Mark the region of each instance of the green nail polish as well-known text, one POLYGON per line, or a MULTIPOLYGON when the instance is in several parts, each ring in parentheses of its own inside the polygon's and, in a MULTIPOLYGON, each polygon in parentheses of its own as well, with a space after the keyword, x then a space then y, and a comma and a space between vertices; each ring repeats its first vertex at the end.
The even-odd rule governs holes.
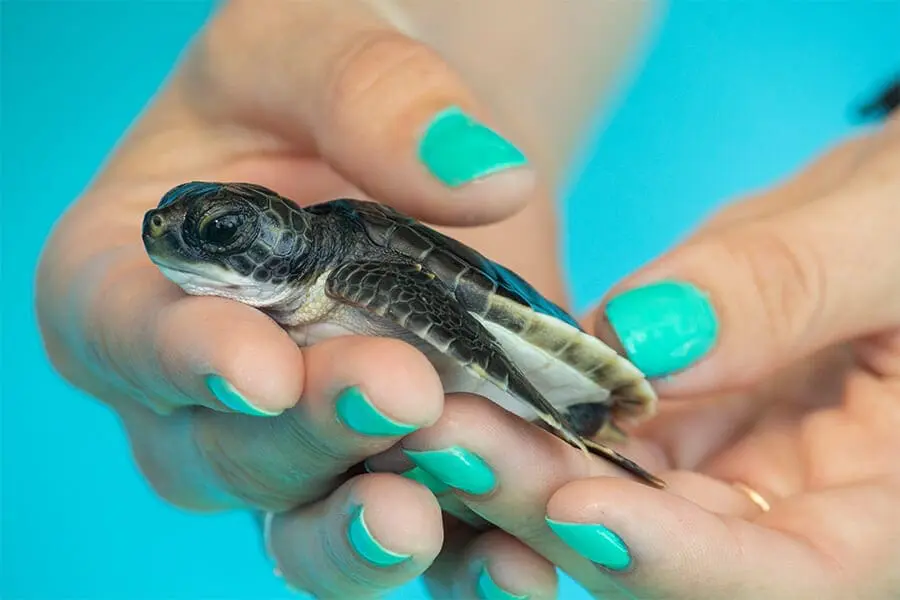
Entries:
MULTIPOLYGON (((412 467, 412 468, 400 474, 403 477, 421 484, 428 488, 436 496, 450 489, 450 487, 437 479, 419 467, 412 467)), ((381 472, 372 470, 367 459, 362 465, 367 473, 381 472)))
POLYGON ((546 521, 555 534, 576 551, 593 562, 612 570, 623 570, 631 564, 631 558, 627 547, 621 538, 613 532, 602 525, 596 524, 566 523, 552 520, 547 516, 546 521))
POLYGON ((209 375, 206 380, 206 384, 211 393, 223 404, 227 407, 235 411, 254 416, 277 416, 280 412, 273 412, 264 410, 256 406, 248 400, 225 379, 217 375, 209 375))
POLYGON ((404 477, 417 482, 428 488, 433 494, 438 495, 445 492, 451 487, 431 475, 420 467, 413 467, 413 468, 401 474, 404 477))
POLYGON ((505 590, 495 583, 485 565, 480 572, 476 585, 476 592, 480 600, 526 600, 530 597, 527 595, 515 595, 505 590))
POLYGON ((358 387, 354 386, 346 389, 339 395, 336 404, 336 411, 339 418, 346 426, 360 434, 371 436, 395 436, 404 435, 416 430, 417 426, 400 423, 393 420, 380 413, 368 400, 358 387))
POLYGON ((348 538, 351 545, 359 555, 372 564, 379 567, 388 567, 397 565, 409 559, 411 555, 396 553, 386 548, 373 536, 364 520, 364 510, 361 505, 355 512, 348 529, 348 538))
POLYGON ((447 485, 471 494, 479 495, 488 493, 495 487, 496 481, 493 471, 479 456, 461 447, 455 446, 447 449, 430 451, 420 451, 404 450, 405 454, 418 466, 447 485))
POLYGON ((494 131, 473 119, 456 106, 446 109, 435 115, 421 141, 419 151, 420 159, 434 176, 450 187, 457 187, 472 181, 506 169, 524 166, 528 161, 521 151, 494 131))
POLYGON ((621 341, 631 361, 649 377, 660 377, 686 368, 700 359, 714 346, 718 333, 718 321, 714 310, 706 295, 691 284, 673 281, 665 281, 627 291, 612 299, 606 307, 606 317, 621 341))

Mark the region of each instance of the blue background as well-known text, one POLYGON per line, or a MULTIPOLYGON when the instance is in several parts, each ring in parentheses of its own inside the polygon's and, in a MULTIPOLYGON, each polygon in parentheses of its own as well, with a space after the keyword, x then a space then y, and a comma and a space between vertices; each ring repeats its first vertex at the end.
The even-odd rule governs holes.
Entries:
MULTIPOLYGON (((104 157, 165 76, 182 47, 207 16, 211 2, 37 2, 6 0, 2 6, 2 249, 3 253, 2 506, 2 597, 7 599, 112 598, 291 598, 260 554, 256 531, 244 515, 201 517, 181 513, 156 499, 135 470, 118 423, 101 406, 67 387, 48 367, 37 335, 32 307, 32 282, 38 253, 53 221, 86 185, 104 157)), ((618 278, 674 243, 719 203, 782 178, 854 129, 847 117, 850 106, 900 66, 900 2, 847 2, 682 2, 671 8, 623 87, 603 111, 602 127, 583 171, 565 199, 566 258, 577 308, 585 308, 618 278)), ((422 589, 416 581, 391 597, 422 598, 422 589)), ((585 594, 566 581, 561 598, 583 598, 585 594)))

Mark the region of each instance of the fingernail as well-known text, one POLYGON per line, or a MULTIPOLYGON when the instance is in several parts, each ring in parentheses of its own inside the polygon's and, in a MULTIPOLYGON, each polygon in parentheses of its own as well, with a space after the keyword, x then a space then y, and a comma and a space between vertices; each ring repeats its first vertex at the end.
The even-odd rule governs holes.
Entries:
POLYGON ((364 510, 361 505, 356 510, 348 529, 348 538, 351 545, 360 556, 372 564, 379 567, 388 567, 397 565, 409 559, 411 555, 396 553, 386 548, 376 539, 368 528, 364 518, 364 510))
POLYGON ((255 405, 246 398, 225 379, 217 375, 211 375, 206 378, 206 384, 211 393, 223 404, 234 411, 254 416, 276 416, 283 411, 278 411, 274 412, 263 409, 255 405))
POLYGON ((357 386, 346 388, 338 397, 336 403, 336 410, 338 417, 346 426, 360 434, 371 436, 391 436, 404 435, 416 430, 418 426, 405 424, 395 421, 379 412, 369 401, 357 386))
POLYGON ((693 364, 706 354, 714 346, 719 330, 716 314, 706 294, 690 284, 673 281, 664 281, 624 292, 611 300, 605 308, 606 317, 619 338, 631 361, 648 377, 660 377, 683 369, 693 364))
POLYGON ((518 148, 494 131, 470 117, 458 107, 452 106, 438 113, 430 123, 420 143, 419 152, 420 159, 434 176, 450 187, 456 187, 501 171, 527 165, 527 159, 518 148))
POLYGON ((546 516, 546 521, 555 534, 576 551, 593 562, 612 570, 623 570, 631 564, 631 558, 627 547, 621 538, 609 529, 599 524, 568 523, 555 521, 546 516))
POLYGON ((417 482, 428 488, 433 494, 438 495, 447 491, 451 487, 446 484, 419 467, 413 467, 413 468, 401 474, 404 477, 417 482))
POLYGON ((515 595, 500 587, 492 578, 486 566, 482 566, 476 585, 476 592, 480 600, 526 600, 530 597, 527 595, 515 595))
POLYGON ((415 451, 404 449, 404 453, 419 467, 446 484, 452 487, 471 494, 480 495, 490 492, 497 483, 493 471, 479 456, 463 448, 455 446, 447 449, 428 451, 415 451))
MULTIPOLYGON (((405 472, 400 473, 401 476, 421 484, 428 488, 434 495, 438 495, 451 488, 419 467, 413 467, 405 472)), ((381 472, 379 471, 373 471, 368 460, 364 460, 363 465, 366 472, 370 473, 381 472)))

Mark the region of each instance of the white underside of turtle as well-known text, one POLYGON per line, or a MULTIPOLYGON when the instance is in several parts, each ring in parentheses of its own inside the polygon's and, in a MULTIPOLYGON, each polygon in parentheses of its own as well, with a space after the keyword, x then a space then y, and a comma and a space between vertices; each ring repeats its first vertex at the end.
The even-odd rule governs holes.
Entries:
MULTIPOLYGON (((559 409, 584 402, 605 402, 610 392, 597 385, 571 367, 538 348, 523 341, 503 328, 480 319, 495 337, 509 356, 541 393, 559 409)), ((539 417, 535 410, 518 398, 504 391, 489 381, 480 377, 437 350, 405 336, 390 336, 410 342, 425 354, 439 375, 445 393, 470 393, 485 397, 510 412, 526 420, 535 420, 539 417)), ((338 323, 325 322, 292 327, 288 330, 293 340, 301 347, 310 346, 318 342, 342 336, 361 335, 373 335, 368 331, 349 328, 338 323)), ((361 318, 370 319, 359 310, 361 318)))
MULTIPOLYGON (((538 413, 524 401, 507 392, 400 327, 360 309, 323 302, 327 298, 321 288, 324 277, 307 292, 308 301, 295 318, 299 324, 285 328, 294 340, 301 348, 339 336, 365 335, 397 338, 411 344, 425 354, 440 377, 445 393, 470 393, 485 397, 513 414, 530 421, 539 419, 538 413), (323 317, 319 322, 302 322, 323 317)), ((470 312, 495 338, 509 357, 549 402, 559 409, 586 402, 605 403, 610 392, 570 365, 501 326, 470 312)), ((537 315, 552 333, 563 339, 578 337, 578 342, 594 350, 598 364, 621 360, 621 365, 630 365, 600 341, 550 316, 537 315)), ((631 366, 637 376, 639 372, 631 366)))
MULTIPOLYGON (((364 310, 337 304, 325 294, 324 286, 328 273, 323 273, 307 290, 298 310, 289 319, 295 325, 283 325, 298 346, 307 347, 324 340, 343 336, 368 335, 397 338, 410 343, 425 354, 440 377, 445 393, 470 393, 486 398, 508 411, 526 420, 535 421, 540 416, 530 405, 442 353, 413 334, 364 310)), ((551 404, 561 411, 574 404, 606 402, 611 392, 577 369, 505 328, 478 315, 470 312, 494 337, 512 361, 551 404)), ((243 302, 253 305, 247 295, 272 298, 271 292, 262 284, 256 294, 248 294, 246 280, 229 276, 228 271, 217 272, 214 277, 188 273, 160 266, 165 276, 191 293, 230 296, 222 284, 242 285, 243 302)), ((596 363, 616 363, 618 369, 627 371, 640 379, 640 372, 599 340, 551 316, 536 313, 533 317, 541 322, 546 335, 562 339, 578 338, 576 343, 590 349, 596 358, 596 363)))

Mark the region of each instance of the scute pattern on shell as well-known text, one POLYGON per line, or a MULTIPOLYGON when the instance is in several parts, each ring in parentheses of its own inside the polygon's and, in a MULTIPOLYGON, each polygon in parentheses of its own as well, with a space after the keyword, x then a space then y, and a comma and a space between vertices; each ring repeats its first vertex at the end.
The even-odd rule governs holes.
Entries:
POLYGON ((467 301, 482 305, 475 311, 481 313, 486 309, 486 298, 493 294, 498 294, 536 311, 558 319, 580 330, 580 324, 567 312, 548 300, 517 274, 487 258, 468 246, 386 206, 374 203, 345 200, 336 200, 328 204, 343 204, 343 210, 353 217, 374 243, 404 255, 414 261, 419 262, 446 282, 452 282, 450 286, 453 292, 467 294, 467 301), (478 297, 472 297, 473 291, 478 297))

